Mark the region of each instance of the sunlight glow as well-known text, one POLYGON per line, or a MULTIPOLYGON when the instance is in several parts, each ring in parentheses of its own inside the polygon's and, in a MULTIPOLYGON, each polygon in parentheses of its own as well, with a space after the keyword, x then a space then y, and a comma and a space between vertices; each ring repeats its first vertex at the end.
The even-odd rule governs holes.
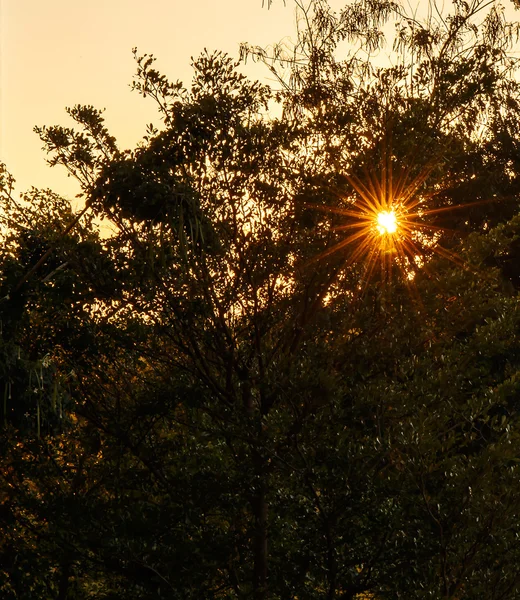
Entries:
POLYGON ((396 232, 398 227, 397 217, 394 210, 389 211, 382 211, 378 213, 377 218, 377 229, 381 235, 388 234, 392 234, 396 232))
POLYGON ((336 215, 329 229, 336 234, 336 241, 315 258, 313 262, 334 255, 340 255, 344 269, 350 269, 360 277, 359 294, 363 294, 369 282, 375 278, 382 283, 392 281, 394 271, 398 271, 411 291, 416 269, 427 270, 429 259, 435 253, 460 265, 464 264, 460 257, 438 244, 444 229, 436 223, 435 214, 461 209, 472 203, 451 206, 431 206, 440 188, 425 185, 436 164, 435 156, 429 162, 418 169, 409 161, 397 161, 386 138, 382 140, 379 164, 372 164, 356 174, 345 174, 349 185, 342 189, 333 190, 341 204, 333 206, 307 204, 309 208, 336 215))

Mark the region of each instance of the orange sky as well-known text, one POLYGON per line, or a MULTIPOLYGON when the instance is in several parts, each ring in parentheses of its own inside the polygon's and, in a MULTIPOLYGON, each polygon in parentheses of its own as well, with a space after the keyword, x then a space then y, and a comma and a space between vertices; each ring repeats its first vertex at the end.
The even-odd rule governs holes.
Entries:
MULTIPOLYGON (((35 125, 71 124, 63 108, 80 103, 106 109, 105 115, 108 127, 118 140, 121 148, 132 147, 143 136, 146 122, 158 121, 153 103, 131 92, 129 86, 135 69, 131 49, 136 45, 141 53, 153 53, 157 58, 157 67, 172 80, 180 79, 186 83, 191 80, 190 57, 198 55, 204 48, 224 50, 237 57, 239 42, 246 41, 265 46, 291 34, 294 28, 294 8, 290 0, 284 8, 283 0, 275 0, 271 8, 262 7, 262 0, 114 0, 0 0, 0 111, 0 158, 16 178, 18 192, 31 187, 50 187, 55 191, 72 197, 78 191, 75 184, 59 166, 51 169, 46 165, 39 138, 32 130, 35 125)), ((257 78, 268 74, 256 68, 253 72, 257 78)))
MULTIPOLYGON (((190 57, 198 55, 204 48, 223 50, 237 57, 239 43, 244 41, 265 46, 294 34, 294 4, 292 0, 274 0, 270 10, 257 0, 0 0, 0 158, 16 178, 18 192, 33 186, 51 189, 72 198, 79 189, 60 167, 50 169, 46 164, 40 141, 32 130, 35 125, 71 125, 63 107, 89 103, 98 108, 104 108, 107 125, 118 140, 121 148, 133 147, 144 133, 146 123, 158 121, 153 102, 130 92, 129 86, 135 69, 131 49, 136 45, 140 53, 153 53, 157 58, 157 67, 172 80, 180 79, 189 84, 191 78, 190 57)), ((256 78, 269 78, 266 69, 248 66, 249 73, 256 78)), ((518 18, 510 2, 506 1, 508 17, 518 18)), ((346 0, 329 0, 330 5, 338 10, 346 0)))

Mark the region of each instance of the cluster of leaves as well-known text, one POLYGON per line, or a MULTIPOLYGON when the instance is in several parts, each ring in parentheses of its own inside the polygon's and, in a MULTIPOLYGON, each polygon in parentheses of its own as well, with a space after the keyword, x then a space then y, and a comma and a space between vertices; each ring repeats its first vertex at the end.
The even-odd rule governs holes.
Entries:
POLYGON ((4 392, 0 513, 0 592, 5 599, 54 598, 210 599, 323 598, 519 598, 520 504, 515 489, 520 467, 518 256, 518 87, 508 49, 513 31, 494 4, 479 22, 483 2, 455 2, 451 16, 423 21, 405 15, 400 5, 384 1, 354 2, 337 16, 323 0, 299 8, 302 19, 296 45, 290 53, 244 48, 244 53, 265 62, 281 83, 279 91, 248 80, 227 55, 205 53, 196 61, 190 90, 155 71, 153 56, 137 56, 136 91, 156 101, 162 121, 134 151, 120 152, 96 109, 78 106, 68 112, 82 130, 58 127, 37 129, 54 164, 61 164, 82 183, 87 208, 74 216, 67 202, 48 191, 33 190, 16 202, 8 172, 0 169, 0 196, 7 227, 0 259, 0 393, 4 392), (340 239, 341 209, 356 201, 349 176, 375 178, 384 152, 390 163, 414 176, 428 165, 430 176, 419 188, 433 210, 483 200, 467 209, 437 211, 432 226, 457 229, 458 236, 436 238, 460 253, 457 262, 425 257, 413 278, 405 271, 382 287, 376 279, 358 296, 360 266, 349 259, 350 247, 330 255, 326 251, 340 239), (382 39, 382 27, 390 17, 396 19, 396 67, 374 69, 370 53, 382 39), (337 58, 338 46, 358 41, 369 57, 362 61, 354 51, 342 61, 337 58), (112 223, 114 232, 101 239, 94 217, 112 223), (282 118, 268 113, 273 102, 282 105, 282 118))

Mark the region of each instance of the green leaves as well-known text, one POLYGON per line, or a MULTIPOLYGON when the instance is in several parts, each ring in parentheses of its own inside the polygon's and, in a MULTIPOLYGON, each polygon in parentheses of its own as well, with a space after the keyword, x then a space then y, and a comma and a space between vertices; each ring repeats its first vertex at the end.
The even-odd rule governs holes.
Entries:
POLYGON ((115 138, 111 136, 105 126, 101 111, 91 106, 76 105, 75 107, 66 109, 69 115, 84 130, 79 132, 74 129, 60 126, 46 127, 46 126, 34 128, 44 145, 43 149, 53 157, 48 161, 50 166, 61 165, 67 169, 69 175, 74 176, 81 184, 83 191, 89 190, 92 186, 99 170, 104 163, 115 158, 118 154, 115 138))
POLYGON ((244 50, 265 63, 278 80, 273 88, 248 80, 226 54, 205 52, 193 62, 194 76, 189 89, 156 71, 154 56, 136 54, 135 91, 156 101, 163 123, 160 129, 151 124, 137 149, 121 153, 96 108, 78 105, 67 111, 79 128, 37 128, 53 164, 60 164, 81 181, 90 213, 72 229, 70 204, 48 191, 31 190, 20 204, 12 196, 12 177, 0 169, 0 199, 9 227, 0 253, 2 338, 0 346, 0 391, 5 429, 0 487, 0 591, 7 597, 110 597, 202 599, 231 598, 517 598, 520 587, 518 523, 520 322, 518 307, 518 85, 509 52, 513 31, 494 7, 479 21, 483 3, 456 2, 451 13, 419 22, 391 2, 355 2, 336 15, 322 0, 301 8, 294 49, 244 50), (384 205, 396 189, 411 204, 404 254, 381 252, 381 259, 400 267, 375 275, 365 261, 377 250, 354 243, 365 213, 356 210, 363 189, 384 205), (394 66, 382 67, 345 48, 346 40, 372 50, 382 41, 382 27, 391 16, 398 19, 394 66), (112 225, 101 240, 93 215, 112 225), (43 257, 38 273, 23 279, 43 257), (281 118, 268 112, 278 102, 281 118))

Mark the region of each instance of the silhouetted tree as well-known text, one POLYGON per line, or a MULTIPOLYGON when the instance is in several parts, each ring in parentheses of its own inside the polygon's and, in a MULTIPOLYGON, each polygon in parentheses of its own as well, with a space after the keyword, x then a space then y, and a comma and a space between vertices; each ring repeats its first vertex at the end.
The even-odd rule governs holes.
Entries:
POLYGON ((505 22, 498 4, 454 2, 451 13, 419 20, 391 2, 354 2, 337 15, 320 0, 301 9, 295 47, 243 48, 243 56, 263 61, 278 79, 272 87, 249 81, 227 55, 205 52, 195 62, 191 88, 170 81, 155 69, 153 56, 138 56, 134 90, 156 100, 162 119, 133 151, 120 151, 96 108, 78 106, 68 111, 82 130, 59 127, 37 128, 54 164, 62 164, 82 183, 89 221, 77 221, 60 198, 46 192, 28 194, 32 218, 24 220, 4 174, 3 198, 11 228, 2 257, 2 322, 6 326, 5 357, 19 347, 22 359, 3 358, 6 431, 2 491, 1 591, 6 598, 359 598, 517 598, 520 592, 518 523, 518 423, 519 320, 514 263, 518 233, 518 113, 515 63, 508 53, 517 29, 505 22), (396 26, 392 67, 376 67, 372 52, 381 46, 382 27, 392 19, 396 26), (32 426, 13 416, 30 391, 29 373, 38 367, 41 393, 36 407, 26 409, 32 426), (401 223, 395 235, 377 232, 377 210, 395 210, 401 223), (92 215, 112 223, 114 232, 101 240, 94 227, 92 215), (67 426, 54 422, 58 397, 63 404, 67 426))

